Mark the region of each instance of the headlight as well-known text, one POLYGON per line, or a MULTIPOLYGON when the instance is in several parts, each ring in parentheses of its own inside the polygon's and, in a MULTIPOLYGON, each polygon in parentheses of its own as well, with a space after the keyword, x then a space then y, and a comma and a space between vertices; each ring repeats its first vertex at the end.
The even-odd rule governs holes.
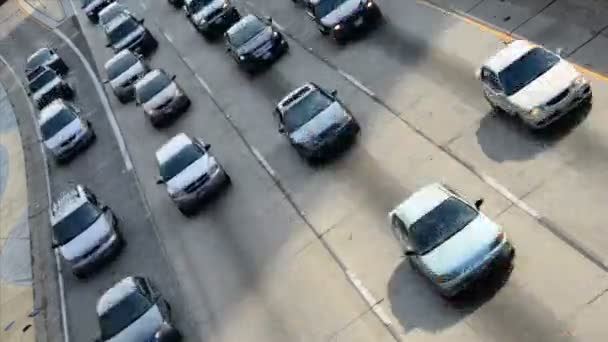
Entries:
POLYGON ((373 7, 374 4, 373 1, 368 1, 366 5, 367 8, 369 8, 373 7))
POLYGON ((335 25, 333 29, 336 31, 340 31, 342 28, 341 24, 336 24, 338 25, 335 25))
POLYGON ((175 198, 180 197, 185 195, 185 191, 182 189, 177 189, 173 188, 171 189, 167 189, 171 191, 168 191, 171 198, 175 198))
POLYGON ((272 36, 273 38, 277 38, 279 37, 279 33, 277 31, 273 31, 272 36))
POLYGON ((222 8, 225 9, 227 9, 230 5, 231 4, 227 1, 226 0, 223 4, 222 8))
POLYGON ((537 118, 537 117, 541 116, 543 111, 541 107, 535 107, 529 112, 529 116, 533 118, 537 118))
POLYGON ((209 175, 211 175, 215 173, 219 168, 219 165, 216 161, 215 163, 211 165, 208 171, 209 175))
POLYGON ((576 88, 578 88, 587 84, 589 82, 582 76, 578 76, 573 82, 573 86, 576 88))
POLYGON ((246 58, 246 56, 244 55, 239 55, 239 59, 242 61, 244 61, 246 58))

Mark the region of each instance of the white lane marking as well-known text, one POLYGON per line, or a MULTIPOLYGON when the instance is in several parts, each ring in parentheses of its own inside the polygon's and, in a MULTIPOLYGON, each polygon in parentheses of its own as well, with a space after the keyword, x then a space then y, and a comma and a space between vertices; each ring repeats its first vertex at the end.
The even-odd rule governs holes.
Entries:
POLYGON ((362 296, 368 305, 375 313, 380 319, 384 325, 388 327, 392 325, 392 321, 379 304, 381 303, 381 300, 377 300, 373 295, 363 283, 359 277, 352 271, 349 268, 344 271, 351 282, 362 296))
POLYGON ((70 39, 57 28, 52 31, 65 41, 76 54, 82 62, 94 85, 99 97, 118 144, 118 146, 125 164, 126 171, 130 171, 134 168, 132 162, 127 150, 125 141, 122 135, 119 127, 106 95, 106 94, 93 69, 82 53, 70 39))
MULTIPOLYGON (((62 273, 62 268, 58 250, 54 248, 54 252, 57 274, 57 278, 59 290, 60 304, 60 308, 63 334, 64 338, 64 342, 70 342, 66 307, 65 291, 62 273)), ((28 99, 27 101, 31 118, 33 123, 44 163, 44 173, 47 191, 48 209, 48 214, 50 218, 50 211, 52 200, 50 184, 50 180, 47 155, 42 141, 43 141, 41 133, 37 124, 37 120, 35 116, 35 110, 32 102, 28 99)), ((7 67, 12 74, 19 88, 20 87, 24 94, 27 94, 27 91, 21 82, 16 72, 1 54, 0 55, 0 59, 7 67)))
POLYGON ((482 173, 480 175, 483 181, 510 201, 519 208, 526 212, 529 215, 533 217, 537 220, 543 218, 540 214, 512 193, 504 186, 502 185, 492 177, 482 173))
POLYGON ((338 72, 350 82, 362 91, 366 93, 367 95, 371 97, 375 97, 375 93, 365 86, 358 80, 355 77, 340 69, 337 69, 338 72))
POLYGON ((147 5, 145 1, 141 1, 140 3, 142 8, 145 10, 147 10, 147 5))
POLYGON ((258 149, 252 146, 251 149, 256 158, 262 165, 271 176, 273 178, 277 181, 277 174, 267 161, 259 151, 258 149))
POLYGON ((167 33, 163 30, 162 29, 162 33, 169 42, 173 45, 173 41, 174 42, 172 37, 167 33))
POLYGON ((281 31, 286 31, 284 27, 275 20, 273 22, 274 26, 278 28, 281 31))
POLYGON ((214 96, 214 95, 211 89, 207 83, 201 76, 196 73, 195 72, 195 76, 198 81, 203 87, 210 96, 214 96))

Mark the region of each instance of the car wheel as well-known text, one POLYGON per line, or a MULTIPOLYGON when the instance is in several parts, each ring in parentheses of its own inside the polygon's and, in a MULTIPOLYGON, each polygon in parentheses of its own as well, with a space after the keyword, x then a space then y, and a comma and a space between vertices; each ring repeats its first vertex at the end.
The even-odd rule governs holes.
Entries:
POLYGON ((181 213, 185 216, 187 217, 191 217, 193 215, 193 211, 192 209, 185 206, 182 206, 178 205, 178 208, 181 213))
POLYGON ((73 275, 79 280, 83 280, 87 277, 86 276, 84 273, 75 271, 72 271, 73 275))
POLYGON ((329 34, 329 30, 328 30, 322 26, 318 26, 318 28, 321 34, 323 35, 327 35, 329 34))

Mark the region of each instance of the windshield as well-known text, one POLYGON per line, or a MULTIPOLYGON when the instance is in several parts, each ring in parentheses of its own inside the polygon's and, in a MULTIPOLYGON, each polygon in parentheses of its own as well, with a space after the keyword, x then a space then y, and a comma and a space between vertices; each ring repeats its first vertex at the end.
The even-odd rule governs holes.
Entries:
POLYGON ((76 119, 76 116, 70 111, 66 108, 62 108, 58 113, 43 123, 40 128, 42 135, 45 140, 49 139, 74 120, 76 119))
POLYGON ((108 38, 110 43, 114 44, 118 42, 132 32, 137 29, 138 25, 136 21, 130 18, 121 23, 113 29, 108 33, 108 38))
POLYGON ((118 15, 126 11, 125 7, 119 4, 118 4, 106 9, 100 13, 99 20, 100 24, 104 25, 109 22, 118 15))
POLYGON ((204 7, 213 1, 214 0, 194 0, 187 4, 190 13, 196 13, 203 9, 204 7))
POLYGON ((165 88, 172 82, 170 78, 165 74, 161 72, 156 75, 155 77, 143 84, 137 88, 137 96, 140 103, 145 103, 149 101, 153 97, 165 88))
POLYGON ((64 245, 83 232, 93 223, 94 223, 101 213, 99 209, 90 203, 86 202, 67 216, 53 226, 53 234, 55 239, 60 245, 64 245))
POLYGON ((39 90, 56 77, 56 74, 51 70, 46 70, 29 83, 29 88, 31 92, 36 92, 39 90))
POLYGON ((109 309, 99 317, 99 322, 102 338, 103 341, 108 340, 122 331, 144 314, 153 306, 153 302, 152 302, 138 291, 133 291, 119 302, 119 303, 109 309))
POLYGON ((230 34, 229 38, 232 45, 236 47, 241 46, 259 33, 267 27, 257 18, 253 17, 245 23, 235 31, 230 34))
POLYGON ((559 57, 541 48, 538 47, 531 50, 499 73, 499 78, 504 88, 506 95, 510 96, 514 94, 543 74, 560 61, 559 57))
POLYGON ((26 65, 26 69, 34 69, 42 64, 49 59, 50 59, 51 55, 50 50, 46 49, 45 49, 38 52, 36 52, 36 54, 30 58, 26 65))
POLYGON ((94 0, 80 0, 83 7, 86 6, 92 2, 94 0))
POLYGON ((432 250, 468 225, 471 221, 477 217, 478 213, 469 206, 458 199, 454 197, 450 197, 422 217, 411 226, 409 233, 409 240, 415 250, 422 255, 427 253, 432 250))
POLYGON ((316 89, 294 104, 285 112, 283 119, 283 124, 288 132, 293 132, 313 118, 333 103, 333 99, 332 99, 318 89, 316 89))
POLYGON ((163 180, 166 181, 170 180, 172 178, 194 162, 204 156, 204 152, 197 145, 191 144, 184 147, 176 154, 160 165, 160 174, 163 180))
POLYGON ((323 18, 324 17, 342 4, 348 0, 320 0, 316 5, 314 8, 314 12, 315 16, 319 18, 323 18))
POLYGON ((109 65, 107 70, 108 78, 112 80, 118 77, 132 66, 137 63, 137 59, 132 53, 127 53, 122 57, 109 65))

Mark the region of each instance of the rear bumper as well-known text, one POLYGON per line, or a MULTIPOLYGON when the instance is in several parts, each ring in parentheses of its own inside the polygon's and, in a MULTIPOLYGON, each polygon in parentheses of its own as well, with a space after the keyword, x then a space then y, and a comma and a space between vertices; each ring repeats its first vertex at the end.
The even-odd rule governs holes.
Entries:
POLYGON ((355 137, 360 131, 360 125, 353 119, 352 121, 343 127, 340 131, 336 133, 330 138, 328 138, 321 143, 317 145, 313 149, 300 150, 300 153, 306 158, 310 160, 321 160, 330 158, 346 149, 347 147, 351 145, 355 137))
POLYGON ((211 176, 209 180, 193 192, 186 195, 182 197, 174 199, 173 200, 178 206, 183 207, 190 208, 194 207, 201 202, 204 201, 222 188, 228 181, 228 177, 224 169, 220 166, 213 176, 211 176))
POLYGON ((177 118, 181 114, 187 110, 192 103, 186 95, 182 95, 173 99, 171 103, 161 110, 156 113, 152 115, 148 114, 153 125, 157 126, 166 124, 177 118))
POLYGON ((93 253, 82 260, 72 265, 72 273, 79 275, 84 275, 92 272, 115 257, 123 247, 123 242, 119 234, 115 234, 110 239, 96 249, 93 253))
POLYGON ((209 37, 213 36, 215 37, 220 36, 226 32, 226 30, 240 20, 240 14, 235 7, 231 7, 216 17, 212 20, 201 25, 194 24, 198 31, 209 37))

